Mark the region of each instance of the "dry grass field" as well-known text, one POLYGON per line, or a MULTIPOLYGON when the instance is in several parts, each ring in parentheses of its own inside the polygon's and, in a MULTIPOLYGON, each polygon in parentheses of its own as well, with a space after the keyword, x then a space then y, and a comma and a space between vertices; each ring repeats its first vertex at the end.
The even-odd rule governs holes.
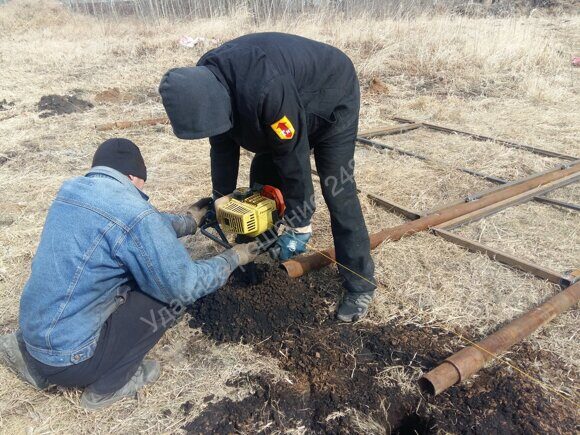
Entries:
MULTIPOLYGON (((101 123, 164 116, 156 88, 163 73, 171 67, 193 65, 201 54, 227 40, 246 33, 271 30, 295 33, 338 46, 355 61, 363 91, 360 129, 394 124, 393 115, 427 121, 579 156, 580 68, 571 67, 571 57, 580 55, 580 18, 575 15, 533 14, 529 17, 471 18, 460 16, 433 16, 402 20, 375 20, 363 17, 346 21, 324 17, 293 17, 274 23, 256 24, 247 13, 209 20, 145 23, 126 19, 107 21, 72 13, 52 2, 14 1, 0 7, 0 103, 0 177, 0 334, 17 328, 18 303, 51 201, 64 179, 86 173, 96 146, 111 136, 125 136, 141 146, 150 174, 145 190, 160 210, 180 210, 210 192, 209 144, 206 140, 182 141, 174 137, 168 125, 99 133, 94 126, 101 123), (37 104, 43 95, 74 95, 95 105, 85 112, 40 118, 37 104), (192 49, 177 44, 182 35, 206 38, 192 49)), ((266 372, 281 380, 289 378, 275 358, 258 353, 253 346, 239 343, 219 344, 183 321, 166 335, 152 353, 164 366, 160 380, 139 395, 138 401, 125 400, 102 412, 88 412, 78 407, 79 391, 58 389, 38 393, 0 366, 0 433, 177 433, 208 406, 204 398, 241 400, 249 393, 248 387, 229 382, 238 376, 266 372)), ((473 340, 480 338, 559 291, 559 287, 467 251, 430 234, 425 233, 382 245, 373 254, 377 266, 378 294, 366 324, 379 326, 391 322, 423 328, 436 324, 460 331, 473 340)), ((443 164, 433 164, 360 145, 356 154, 356 177, 360 190, 377 194, 423 212, 493 185, 452 168, 459 165, 511 180, 556 166, 562 161, 494 144, 422 129, 382 138, 385 143, 431 156, 443 164)), ((527 203, 457 230, 462 234, 559 271, 580 267, 580 214, 537 203, 527 203)), ((580 313, 577 306, 525 341, 526 350, 541 356, 531 362, 535 377, 554 390, 540 389, 546 400, 578 423, 580 359, 578 332, 580 313)), ((405 219, 377 208, 360 195, 370 231, 397 225, 405 219)), ((315 217, 313 245, 321 249, 331 244, 327 211, 318 194, 319 207, 315 217)), ((384 374, 403 389, 416 392, 416 374, 393 367, 384 374)), ((184 241, 195 258, 219 250, 198 235, 184 241)), ((389 433, 357 411, 360 432, 389 433)), ((580 190, 570 186, 551 195, 580 204, 580 190)), ((534 383, 499 361, 499 370, 524 383, 534 383)), ((333 269, 315 273, 339 288, 333 269)), ((519 347, 505 355, 514 365, 520 366, 519 347)), ((458 340, 442 353, 449 354, 465 344, 458 340)), ((248 172, 250 155, 243 155, 243 174, 248 172)), ((304 429, 288 428, 288 432, 301 433, 304 429)))

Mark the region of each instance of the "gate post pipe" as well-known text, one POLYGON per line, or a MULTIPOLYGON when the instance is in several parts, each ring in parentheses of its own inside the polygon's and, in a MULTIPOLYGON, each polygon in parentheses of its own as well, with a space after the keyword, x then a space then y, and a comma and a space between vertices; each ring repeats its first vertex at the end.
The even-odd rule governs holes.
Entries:
POLYGON ((478 371, 488 362, 528 336, 539 328, 552 320, 557 316, 572 307, 580 301, 580 282, 560 292, 539 306, 529 311, 517 319, 512 321, 493 334, 476 344, 462 349, 445 360, 437 367, 429 372, 419 379, 419 386, 422 391, 432 395, 436 395, 444 391, 451 386, 461 382, 470 377, 478 371))
MULTIPOLYGON (((473 201, 449 206, 413 221, 380 231, 369 235, 371 251, 386 240, 396 241, 402 238, 438 225, 506 199, 541 186, 549 188, 549 184, 563 178, 580 172, 580 162, 576 161, 568 165, 563 165, 551 171, 539 175, 521 183, 502 187, 473 201)), ((335 250, 331 248, 315 253, 296 257, 281 264, 291 278, 296 278, 310 271, 319 269, 335 262, 335 250)))

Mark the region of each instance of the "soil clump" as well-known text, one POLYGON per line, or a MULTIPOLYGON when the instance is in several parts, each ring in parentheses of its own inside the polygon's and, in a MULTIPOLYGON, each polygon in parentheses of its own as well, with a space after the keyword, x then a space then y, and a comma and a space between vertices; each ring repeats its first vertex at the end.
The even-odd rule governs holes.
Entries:
POLYGON ((63 96, 52 94, 48 95, 42 96, 37 106, 40 113, 39 117, 44 118, 58 115, 69 114, 77 112, 83 112, 94 107, 92 103, 81 99, 74 95, 67 95, 63 96))

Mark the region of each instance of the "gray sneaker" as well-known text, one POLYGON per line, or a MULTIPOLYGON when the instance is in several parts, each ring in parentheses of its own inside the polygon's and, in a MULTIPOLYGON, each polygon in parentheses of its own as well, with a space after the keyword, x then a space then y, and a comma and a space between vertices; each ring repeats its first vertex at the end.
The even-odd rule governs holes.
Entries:
POLYGON ((155 382, 161 375, 160 365, 157 361, 151 360, 143 360, 133 377, 129 380, 125 386, 115 392, 107 394, 99 394, 90 390, 90 386, 85 389, 81 397, 81 406, 86 409, 92 410, 96 410, 104 408, 126 397, 134 397, 139 389, 147 385, 155 382))
POLYGON ((342 301, 338 309, 337 316, 338 319, 345 322, 355 322, 365 317, 368 311, 368 308, 374 296, 374 292, 359 293, 349 292, 347 291, 344 296, 342 301))
POLYGON ((13 371, 23 380, 27 382, 36 388, 41 390, 47 388, 49 385, 48 381, 37 374, 33 368, 26 361, 23 351, 24 344, 17 333, 13 333, 0 336, 0 362, 13 371))

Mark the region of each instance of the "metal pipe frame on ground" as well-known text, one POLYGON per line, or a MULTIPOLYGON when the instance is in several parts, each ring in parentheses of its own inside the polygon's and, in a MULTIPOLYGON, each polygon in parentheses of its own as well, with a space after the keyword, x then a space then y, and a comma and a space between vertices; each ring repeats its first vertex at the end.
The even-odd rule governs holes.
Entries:
MULTIPOLYGON (((490 141, 495 142, 510 148, 521 149, 540 155, 557 158, 565 160, 574 161, 578 159, 578 157, 571 156, 560 153, 534 147, 529 145, 521 144, 506 140, 490 137, 478 134, 455 129, 425 122, 420 122, 423 127, 430 129, 447 133, 451 133, 463 135, 479 141, 490 141)), ((399 117, 393 117, 392 119, 397 122, 408 124, 417 124, 418 122, 412 120, 399 117)))
MULTIPOLYGON (((487 194, 482 193, 480 198, 472 201, 454 205, 441 209, 415 220, 392 228, 384 229, 376 233, 369 235, 371 248, 375 248, 386 240, 395 241, 406 236, 435 227, 451 220, 531 190, 541 186, 547 190, 553 190, 555 182, 562 179, 580 172, 580 162, 575 162, 569 165, 564 165, 551 171, 530 178, 525 181, 503 186, 487 194)), ((298 277, 312 270, 316 270, 335 262, 335 250, 331 248, 316 253, 300 256, 282 263, 282 267, 286 270, 290 277, 298 277)), ((542 189, 535 191, 536 195, 542 193, 542 189)))
MULTIPOLYGON (((435 159, 396 147, 372 140, 359 136, 356 140, 362 143, 379 149, 387 149, 398 153, 404 155, 416 158, 423 161, 434 163, 441 166, 450 168, 478 177, 497 184, 508 184, 509 181, 493 176, 488 175, 469 169, 460 167, 456 167, 435 159)), ((580 211, 580 206, 562 201, 554 199, 537 196, 533 200, 543 203, 560 207, 568 208, 576 211, 580 211)), ((367 133, 363 133, 364 136, 367 133)))
MULTIPOLYGON (((491 259, 540 278, 559 285, 564 288, 574 283, 580 279, 580 270, 568 271, 561 273, 556 271, 528 261, 453 233, 444 229, 445 224, 432 228, 432 232, 436 235, 448 241, 464 248, 470 251, 485 254, 491 259)), ((413 220, 420 218, 422 215, 403 206, 386 199, 367 192, 366 196, 379 206, 388 211, 393 212, 413 220)))
MULTIPOLYGON (((559 285, 563 288, 567 287, 580 279, 580 269, 561 273, 556 271, 514 256, 470 239, 460 236, 444 229, 445 224, 431 229, 434 234, 470 251, 485 254, 491 259, 540 278, 559 285)), ((359 189, 357 189, 359 193, 366 195, 371 201, 387 211, 398 214, 412 220, 422 217, 420 213, 409 209, 404 206, 379 196, 369 193, 363 192, 359 189)), ((312 174, 318 176, 317 170, 311 170, 312 174)))
MULTIPOLYGON (((505 327, 497 333, 477 344, 461 351, 446 360, 439 366, 422 377, 419 381, 419 386, 423 392, 433 395, 441 393, 446 389, 472 375, 479 370, 498 353, 503 352, 516 343, 573 305, 578 302, 578 292, 575 291, 576 297, 574 303, 574 292, 571 299, 560 293, 540 307, 525 315, 528 320, 520 320, 505 327), (490 351, 487 346, 501 343, 503 348, 495 347, 495 353, 490 351), (540 315, 554 308, 551 319, 540 315), (521 322, 527 327, 527 331, 517 330, 521 322), (516 334, 522 334, 521 338, 516 334)), ((454 234, 438 227, 432 229, 435 234, 451 242, 474 252, 485 253, 492 259, 558 284, 564 288, 569 287, 580 279, 580 269, 562 274, 493 249, 479 243, 454 234)), ((382 207, 412 219, 419 219, 421 215, 400 205, 368 193, 368 197, 382 207)))
POLYGON ((467 379, 481 369, 485 364, 528 336, 563 312, 576 305, 580 300, 580 283, 576 283, 551 298, 547 301, 504 326, 496 332, 479 342, 463 349, 448 358, 437 367, 420 378, 419 383, 421 390, 432 395, 436 395, 444 391, 448 388, 467 379))
MULTIPOLYGON (((393 120, 409 125, 398 126, 394 127, 382 127, 364 132, 359 134, 359 137, 369 139, 372 137, 401 133, 423 127, 439 131, 464 135, 480 141, 491 141, 499 143, 509 147, 526 150, 538 154, 550 157, 554 157, 572 161, 577 160, 578 158, 551 151, 541 149, 527 145, 519 144, 509 141, 485 136, 428 123, 414 121, 394 116, 393 120)), ((104 131, 116 129, 125 129, 137 126, 149 126, 161 124, 169 124, 168 117, 160 117, 154 118, 130 121, 121 121, 97 125, 96 126, 97 131, 104 131)))
MULTIPOLYGON (((425 126, 429 128, 434 126, 430 124, 416 123, 394 127, 382 127, 362 132, 357 139, 362 142, 368 141, 369 144, 385 148, 426 161, 435 161, 423 156, 394 147, 370 141, 367 140, 372 137, 403 133, 409 131, 425 126)), ((168 125, 170 120, 166 117, 160 117, 154 118, 130 121, 122 121, 97 125, 96 126, 97 131, 107 131, 117 129, 126 129, 141 126, 168 125)), ((538 197, 534 200, 544 203, 572 209, 580 212, 580 206, 554 199, 538 197)), ((487 180, 496 183, 507 184, 508 182, 502 179, 480 173, 464 168, 454 168, 456 169, 487 180)), ((402 122, 412 122, 401 118, 393 118, 402 122)), ((445 166, 452 167, 442 162, 436 162, 445 166)), ((468 135, 473 135, 470 133, 464 133, 468 135)), ((488 140, 495 140, 492 137, 488 140)), ((475 135, 479 137, 484 136, 475 135)))

